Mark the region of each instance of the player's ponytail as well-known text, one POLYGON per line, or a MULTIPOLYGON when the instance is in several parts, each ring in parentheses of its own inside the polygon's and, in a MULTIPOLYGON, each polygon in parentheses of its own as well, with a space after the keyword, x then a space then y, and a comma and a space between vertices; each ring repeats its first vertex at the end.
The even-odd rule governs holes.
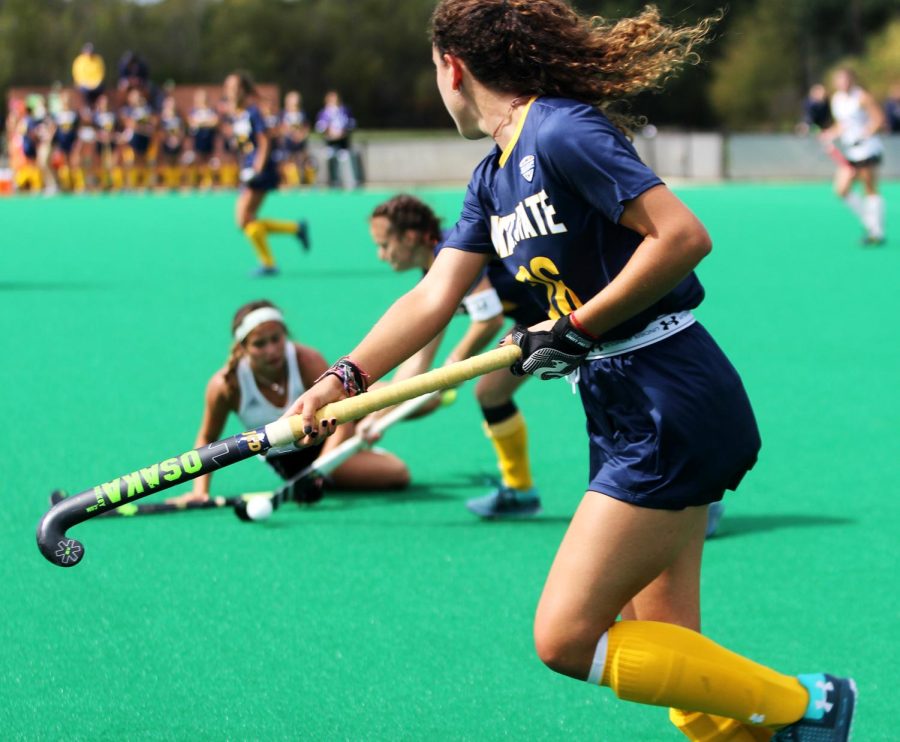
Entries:
POLYGON ((699 63, 696 47, 708 38, 711 28, 721 15, 703 19, 693 26, 677 27, 663 24, 657 7, 649 5, 637 16, 616 21, 582 16, 562 0, 441 0, 432 15, 432 42, 439 52, 452 54, 462 59, 475 78, 492 90, 519 95, 542 95, 572 98, 595 106, 606 112, 623 129, 631 128, 636 122, 635 117, 609 111, 610 105, 645 91, 659 88, 685 65, 699 63))

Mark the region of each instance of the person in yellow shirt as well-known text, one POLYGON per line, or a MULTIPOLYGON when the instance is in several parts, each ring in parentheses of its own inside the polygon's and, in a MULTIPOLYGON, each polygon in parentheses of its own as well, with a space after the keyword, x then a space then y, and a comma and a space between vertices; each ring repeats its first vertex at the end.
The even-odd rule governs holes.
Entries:
POLYGON ((103 58, 97 53, 91 43, 86 43, 82 48, 81 53, 73 60, 72 73, 73 80, 82 96, 85 107, 92 109, 98 97, 102 94, 104 89, 105 65, 103 58))

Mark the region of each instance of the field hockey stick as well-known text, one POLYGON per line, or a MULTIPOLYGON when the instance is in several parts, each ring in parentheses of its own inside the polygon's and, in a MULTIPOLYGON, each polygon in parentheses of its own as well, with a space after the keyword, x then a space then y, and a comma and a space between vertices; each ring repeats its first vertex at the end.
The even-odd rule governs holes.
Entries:
MULTIPOLYGON (((342 443, 307 467, 277 490, 265 492, 256 492, 233 496, 217 496, 202 500, 192 500, 177 502, 159 502, 140 504, 133 502, 108 510, 101 517, 128 517, 176 513, 197 510, 232 508, 236 510, 253 497, 268 497, 272 502, 274 509, 287 500, 294 484, 307 478, 327 476, 345 461, 360 450, 369 446, 368 442, 360 436, 356 435, 342 443)), ((371 429, 374 434, 381 434, 394 423, 412 414, 441 393, 434 392, 403 403, 374 423, 371 429)), ((50 505, 56 505, 68 496, 64 490, 54 490, 50 497, 50 505)))
POLYGON ((838 166, 847 168, 852 166, 850 163, 837 145, 833 142, 829 142, 824 145, 826 153, 838 166))
MULTIPOLYGON (((133 517, 139 515, 151 515, 220 508, 233 507, 240 501, 250 496, 255 496, 260 493, 249 493, 245 495, 225 497, 221 496, 211 497, 206 500, 184 501, 179 503, 171 502, 147 503, 143 504, 127 503, 104 512, 101 517, 133 517)), ((67 494, 62 490, 53 490, 50 500, 52 506, 66 499, 67 494)))
MULTIPOLYGON (((300 415, 292 415, 269 424, 204 446, 123 475, 63 500, 52 507, 39 522, 36 535, 38 547, 47 560, 61 567, 74 566, 81 561, 84 551, 83 543, 66 536, 69 528, 112 509, 212 472, 267 451, 274 446, 285 446, 305 436, 303 420, 300 415)), ((516 345, 507 345, 465 360, 353 397, 326 405, 316 413, 317 425, 323 420, 336 420, 338 424, 359 419, 371 413, 429 393, 458 385, 477 376, 512 365, 522 354, 516 345)))
MULTIPOLYGON (((274 510, 278 509, 281 504, 294 498, 296 484, 303 481, 328 476, 342 464, 362 449, 371 447, 369 441, 357 434, 346 440, 330 451, 322 455, 269 495, 274 510)), ((441 391, 435 391, 404 402, 373 422, 369 432, 376 435, 382 434, 393 424, 415 413, 433 399, 440 395, 441 391)), ((241 520, 249 520, 246 516, 246 503, 249 498, 245 497, 234 502, 234 511, 241 520)), ((308 505, 321 498, 321 493, 318 498, 309 500, 308 505)), ((258 493, 259 497, 267 493, 258 493)))

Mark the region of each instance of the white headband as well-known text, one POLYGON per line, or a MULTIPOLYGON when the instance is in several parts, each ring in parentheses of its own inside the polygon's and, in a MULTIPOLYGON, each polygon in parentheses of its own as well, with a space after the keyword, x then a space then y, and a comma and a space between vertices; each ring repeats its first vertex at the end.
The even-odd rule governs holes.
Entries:
POLYGON ((244 317, 239 325, 234 332, 234 337, 237 342, 243 342, 250 333, 257 327, 266 322, 275 321, 285 325, 282 313, 277 309, 273 307, 261 307, 250 312, 244 317))

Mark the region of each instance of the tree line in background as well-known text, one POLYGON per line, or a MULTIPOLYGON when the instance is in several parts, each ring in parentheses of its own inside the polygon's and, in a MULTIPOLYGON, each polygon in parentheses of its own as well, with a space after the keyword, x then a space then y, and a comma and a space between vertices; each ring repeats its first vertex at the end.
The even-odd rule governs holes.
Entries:
MULTIPOLYGON (((108 79, 114 86, 116 61, 129 49, 146 59, 155 82, 216 83, 234 68, 249 69, 256 79, 303 92, 307 110, 316 111, 327 89, 341 90, 363 128, 416 128, 452 126, 435 89, 427 28, 435 0, 56 0, 0 0, 0 93, 12 86, 71 84, 71 64, 84 42, 92 42, 106 61, 108 79)), ((895 0, 735 0, 726 8, 721 0, 658 0, 656 4, 671 23, 689 24, 725 9, 714 38, 702 52, 704 61, 670 82, 662 95, 644 95, 635 100, 632 108, 660 127, 789 130, 801 116, 801 102, 810 84, 821 81, 837 64, 851 63, 871 90, 882 98, 890 83, 900 81, 900 14, 895 0)), ((583 0, 573 3, 582 12, 611 19, 631 15, 647 4, 639 0, 583 0)))

